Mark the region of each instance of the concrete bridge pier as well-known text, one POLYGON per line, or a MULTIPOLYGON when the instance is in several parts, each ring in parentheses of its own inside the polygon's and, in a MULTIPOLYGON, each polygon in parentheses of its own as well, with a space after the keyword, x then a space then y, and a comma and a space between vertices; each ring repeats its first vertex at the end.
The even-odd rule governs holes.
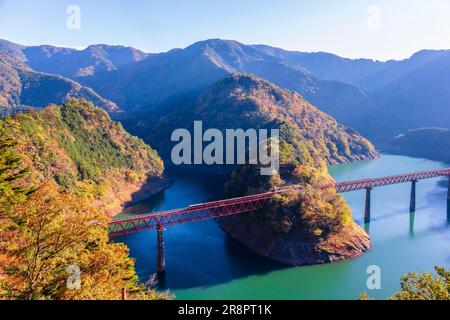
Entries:
POLYGON ((157 273, 165 273, 166 271, 165 251, 164 234, 165 228, 162 226, 158 226, 157 229, 157 243, 158 247, 157 254, 157 273))
POLYGON ((448 185, 447 202, 447 222, 449 226, 450 224, 450 176, 448 176, 448 185))
POLYGON ((410 206, 410 212, 413 213, 416 211, 416 189, 417 181, 412 181, 411 191, 410 206))
POLYGON ((364 220, 366 224, 371 222, 371 192, 372 188, 367 188, 366 191, 365 209, 365 213, 364 220))

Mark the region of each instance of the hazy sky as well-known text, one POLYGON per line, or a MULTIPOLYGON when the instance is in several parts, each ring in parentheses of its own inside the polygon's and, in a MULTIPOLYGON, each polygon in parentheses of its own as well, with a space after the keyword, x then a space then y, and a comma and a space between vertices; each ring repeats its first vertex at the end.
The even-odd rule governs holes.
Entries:
POLYGON ((292 0, 79 0, 0 0, 0 38, 27 45, 48 44, 81 48, 96 43, 119 44, 133 46, 148 52, 161 52, 177 47, 185 47, 197 41, 212 38, 234 39, 247 44, 267 44, 292 50, 307 51, 326 51, 353 58, 362 57, 381 59, 404 58, 421 49, 450 49, 450 0, 316 0, 312 1, 292 0), (80 15, 76 14, 79 7, 80 15))

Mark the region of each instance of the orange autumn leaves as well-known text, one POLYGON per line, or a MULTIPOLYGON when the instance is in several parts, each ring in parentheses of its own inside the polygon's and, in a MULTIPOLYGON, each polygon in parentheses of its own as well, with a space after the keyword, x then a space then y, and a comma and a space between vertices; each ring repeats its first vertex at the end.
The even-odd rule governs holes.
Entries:
POLYGON ((25 166, 22 155, 16 147, 17 140, 11 138, 10 128, 5 128, 0 120, 0 203, 1 207, 0 222, 0 299, 61 300, 83 299, 88 300, 121 299, 123 290, 127 291, 129 299, 168 299, 169 295, 146 290, 138 281, 134 269, 134 262, 128 255, 128 249, 125 245, 111 243, 108 238, 107 227, 109 219, 104 211, 95 206, 92 199, 68 188, 63 188, 52 180, 41 183, 35 179, 30 179, 32 173, 39 174, 34 167, 30 172, 25 166), (67 285, 72 269, 79 270, 79 286, 76 290, 67 285))
POLYGON ((81 198, 71 193, 60 193, 51 183, 37 190, 29 199, 1 218, 0 225, 0 298, 15 299, 93 299, 120 299, 123 287, 130 292, 129 298, 141 298, 148 299, 165 297, 146 290, 138 284, 134 269, 134 261, 128 257, 128 250, 125 245, 109 243, 106 229, 108 218, 81 198), (81 285, 79 290, 72 290, 67 287, 68 269, 73 265, 81 271, 81 285))

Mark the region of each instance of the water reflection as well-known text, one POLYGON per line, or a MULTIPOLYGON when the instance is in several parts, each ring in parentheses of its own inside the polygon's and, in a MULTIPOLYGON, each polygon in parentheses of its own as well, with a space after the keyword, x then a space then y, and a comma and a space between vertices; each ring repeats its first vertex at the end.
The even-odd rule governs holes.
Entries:
POLYGON ((366 233, 370 235, 370 224, 372 223, 368 222, 364 224, 364 229, 366 233))
POLYGON ((415 211, 412 210, 410 213, 409 230, 409 234, 410 238, 414 238, 414 232, 415 216, 415 211))
POLYGON ((132 215, 137 214, 152 213, 157 211, 162 210, 163 206, 166 201, 166 196, 165 192, 161 192, 155 195, 154 195, 147 199, 136 204, 132 206, 127 207, 123 212, 122 215, 132 215))

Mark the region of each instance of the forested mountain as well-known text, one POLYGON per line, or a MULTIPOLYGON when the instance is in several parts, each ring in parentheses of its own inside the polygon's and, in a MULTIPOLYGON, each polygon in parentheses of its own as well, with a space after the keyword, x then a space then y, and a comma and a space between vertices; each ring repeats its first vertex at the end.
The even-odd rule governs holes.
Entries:
MULTIPOLYGON (((201 119, 209 117, 220 117, 225 110, 232 111, 231 117, 241 117, 242 123, 231 123, 233 127, 250 123, 258 127, 266 126, 271 122, 288 120, 307 143, 313 143, 319 152, 316 156, 327 159, 331 163, 342 162, 371 156, 375 154, 373 146, 355 132, 338 124, 335 120, 311 106, 308 101, 316 101, 322 111, 328 106, 334 110, 331 114, 335 113, 350 114, 356 118, 361 114, 356 109, 349 113, 347 108, 359 107, 361 103, 368 107, 370 100, 363 89, 344 83, 323 80, 306 71, 291 67, 281 59, 267 54, 251 46, 247 46, 235 41, 215 39, 196 43, 185 49, 177 49, 166 53, 151 55, 139 62, 134 63, 116 62, 124 67, 117 69, 105 69, 88 77, 81 77, 82 81, 116 102, 124 109, 122 117, 127 128, 134 133, 151 140, 155 122, 161 117, 165 119, 187 113, 183 121, 194 115, 201 119), (197 114, 191 110, 208 96, 224 98, 235 90, 236 85, 247 94, 246 101, 264 101, 262 92, 269 91, 270 83, 257 78, 240 76, 244 73, 257 76, 277 84, 282 84, 280 88, 273 87, 275 96, 280 96, 282 100, 263 102, 275 105, 273 115, 267 110, 258 110, 255 118, 245 119, 246 115, 236 108, 240 101, 224 99, 222 105, 214 106, 210 100, 202 107, 209 110, 197 114), (289 88, 304 95, 305 99, 281 88, 289 88), (262 88, 260 92, 253 90, 255 86, 262 88), (240 79, 233 82, 229 79, 240 79)), ((43 65, 65 60, 69 66, 74 50, 45 46, 37 47, 25 47, 6 42, 2 42, 4 56, 9 57, 8 66, 16 85, 14 90, 9 90, 8 103, 25 104, 42 107, 52 102, 61 103, 71 96, 84 96, 85 91, 96 94, 85 86, 69 90, 59 83, 77 85, 73 81, 57 76, 35 72, 29 65, 43 65), (29 55, 32 50, 46 53, 47 58, 38 63, 39 59, 35 58, 33 62, 28 59, 38 54, 29 55), (51 94, 57 96, 48 97, 44 94, 51 94)), ((98 101, 103 98, 86 96, 87 99, 98 101)), ((169 123, 167 127, 175 128, 175 123, 169 123)), ((225 128, 225 124, 213 123, 217 126, 225 128)))
POLYGON ((166 53, 154 55, 139 63, 123 67, 116 72, 104 73, 94 77, 85 79, 83 83, 93 88, 102 95, 128 110, 140 110, 157 109, 161 106, 173 106, 186 101, 194 97, 206 88, 225 76, 234 73, 246 73, 255 75, 265 79, 280 87, 292 90, 301 94, 310 102, 321 110, 330 114, 343 123, 351 126, 355 123, 359 123, 364 109, 374 107, 370 95, 361 87, 336 81, 324 80, 307 71, 292 67, 279 58, 271 56, 260 51, 251 46, 247 46, 235 41, 214 39, 196 43, 184 49, 177 49, 166 53))
MULTIPOLYGON (((292 184, 303 185, 302 189, 277 195, 263 209, 244 215, 236 215, 220 219, 219 223, 223 230, 232 238, 242 243, 249 248, 259 254, 287 265, 294 266, 329 263, 358 257, 371 248, 370 236, 353 220, 351 210, 343 198, 334 189, 318 190, 311 186, 330 183, 332 180, 323 161, 310 158, 303 158, 294 161, 283 167, 273 176, 261 176, 258 170, 249 166, 238 167, 227 184, 226 189, 229 197, 234 197, 266 192, 292 184)), ((287 142, 281 146, 280 154, 283 159, 289 158, 289 149, 295 148, 291 143, 287 142)))
POLYGON ((420 157, 440 161, 446 162, 446 163, 450 162, 450 129, 438 128, 421 128, 419 129, 415 129, 399 135, 383 145, 383 148, 390 152, 403 154, 416 157, 420 157))
MULTIPOLYGON (((229 171, 235 170, 227 184, 228 198, 269 191, 294 182, 305 186, 305 190, 275 197, 265 209, 249 215, 238 216, 220 221, 222 228, 233 238, 243 243, 255 252, 290 265, 297 265, 325 263, 359 256, 370 248, 370 237, 351 219, 351 212, 342 197, 333 190, 322 192, 310 188, 311 185, 329 183, 333 179, 328 175, 326 163, 341 163, 372 158, 378 156, 372 144, 354 131, 339 124, 330 116, 318 110, 297 93, 282 89, 265 80, 250 75, 234 74, 220 80, 198 96, 194 102, 182 109, 177 109, 161 119, 156 126, 140 128, 143 134, 150 133, 147 139, 155 142, 166 155, 173 149, 169 139, 174 129, 185 128, 192 132, 194 120, 201 120, 204 128, 215 128, 224 131, 231 128, 252 129, 280 129, 280 153, 281 171, 272 176, 261 176, 258 166, 231 166, 229 171)), ((216 165, 213 169, 224 170, 224 165, 216 165)))
POLYGON ((245 128, 280 128, 280 169, 274 176, 261 176, 257 166, 245 165, 236 168, 226 186, 227 196, 231 198, 240 196, 266 192, 292 184, 303 185, 304 189, 286 193, 274 197, 264 209, 249 214, 220 219, 219 223, 225 232, 257 253, 288 265, 320 264, 357 257, 370 248, 370 237, 352 220, 351 211, 341 196, 334 190, 316 191, 312 186, 330 183, 333 179, 328 175, 326 163, 342 163, 347 161, 367 159, 377 155, 372 145, 366 140, 354 132, 336 123, 334 119, 312 106, 298 94, 281 89, 266 81, 252 76, 234 75, 220 81, 199 97, 196 104, 181 116, 180 120, 191 114, 193 119, 202 118, 208 127, 227 128, 234 126, 245 128))
POLYGON ((85 83, 121 106, 127 111, 138 111, 149 112, 149 109, 158 108, 162 105, 167 105, 181 100, 183 102, 195 96, 207 87, 231 72, 232 68, 228 68, 212 55, 204 50, 193 47, 185 50, 177 49, 165 53, 154 55, 139 63, 127 66, 115 72, 103 73, 93 78, 85 79, 85 83))
POLYGON ((262 45, 245 45, 235 41, 214 39, 198 42, 184 49, 175 49, 161 54, 146 54, 136 49, 117 46, 95 45, 81 51, 47 46, 27 47, 0 40, 0 53, 10 58, 1 60, 1 92, 0 105, 34 104, 44 106, 51 102, 62 103, 67 96, 85 97, 106 109, 113 110, 118 108, 101 97, 107 98, 124 110, 120 118, 129 123, 128 118, 138 116, 143 120, 150 121, 190 104, 206 89, 224 77, 237 73, 256 75, 282 88, 298 92, 311 104, 334 117, 338 122, 355 129, 363 135, 382 143, 402 132, 422 127, 438 127, 449 128, 450 119, 447 113, 450 82, 447 71, 450 66, 450 52, 446 50, 423 50, 404 60, 383 62, 366 59, 348 59, 322 52, 314 53, 295 52, 262 45), (30 68, 71 77, 86 87, 57 76, 33 72, 30 68))
POLYGON ((131 193, 136 192, 151 178, 160 179, 164 166, 157 153, 139 139, 128 134, 119 123, 113 122, 105 111, 84 100, 72 99, 61 107, 52 106, 45 109, 24 114, 18 114, 11 118, 0 119, 0 124, 6 134, 16 142, 16 151, 21 155, 22 161, 32 170, 27 179, 30 184, 37 186, 51 182, 65 189, 88 194, 92 191, 91 197, 110 213, 116 213, 120 211, 122 205, 131 199, 131 193))
MULTIPOLYGON (((340 80, 306 64, 302 69, 302 62, 296 61, 285 50, 283 54, 274 54, 282 49, 271 48, 262 46, 247 46, 235 41, 216 39, 196 43, 184 49, 177 49, 161 54, 150 55, 133 48, 117 46, 95 45, 81 51, 73 49, 50 46, 42 46, 28 47, 1 40, 0 49, 8 52, 38 71, 66 76, 92 87, 125 108, 148 107, 168 100, 172 101, 203 89, 227 74, 235 72, 250 73, 266 79, 281 87, 297 91, 312 103, 339 119, 342 112, 359 109, 371 104, 370 98, 362 88, 336 81, 328 81, 321 79, 340 80), (107 73, 123 68, 120 72, 107 73), (134 64, 143 60, 147 60, 140 64, 134 64), (129 98, 141 95, 141 98, 129 98), (86 79, 81 78, 92 75, 86 79)), ((329 57, 350 64, 350 60, 331 55, 323 55, 329 57)), ((330 61, 321 61, 320 56, 317 65, 327 65, 330 61)), ((370 64, 368 60, 363 60, 358 65, 370 64)), ((343 74, 339 68, 334 74, 343 74)), ((291 53, 295 56, 309 54, 291 53)), ((350 67, 356 71, 357 67, 350 67)))
POLYGON ((89 88, 85 87, 74 81, 63 77, 59 75, 54 75, 35 71, 25 64, 20 57, 11 55, 5 51, 0 50, 0 108, 7 108, 24 105, 40 108, 46 107, 50 104, 60 104, 65 102, 70 98, 85 98, 95 103, 108 111, 117 111, 117 105, 99 96, 96 92, 89 88))
POLYGON ((133 199, 133 193, 139 191, 143 185, 155 184, 153 188, 161 187, 163 167, 162 161, 153 150, 139 139, 126 133, 118 123, 112 122, 105 111, 83 100, 72 99, 61 107, 52 106, 43 110, 20 114, 0 120, 0 299, 37 300, 120 300, 125 289, 131 299, 164 299, 169 297, 148 290, 138 282, 133 260, 128 256, 128 248, 123 244, 109 242, 107 227, 110 220, 108 214, 120 212, 123 205, 133 199), (67 281, 68 272, 74 268, 82 273, 78 290, 72 290, 67 281))
POLYGON ((194 120, 202 120, 205 128, 217 128, 221 130, 228 128, 242 129, 257 128, 263 129, 280 128, 282 137, 294 146, 292 152, 291 157, 298 159, 311 157, 317 159, 325 159, 330 163, 342 163, 354 160, 368 159, 378 155, 372 144, 354 131, 339 124, 333 118, 314 107, 298 94, 280 88, 262 79, 247 75, 236 74, 227 77, 213 85, 198 97, 196 101, 181 110, 177 110, 162 118, 154 128, 144 126, 139 129, 144 134, 148 131, 148 141, 155 141, 155 146, 171 149, 169 144, 171 132, 177 128, 185 128, 192 129, 194 120))

